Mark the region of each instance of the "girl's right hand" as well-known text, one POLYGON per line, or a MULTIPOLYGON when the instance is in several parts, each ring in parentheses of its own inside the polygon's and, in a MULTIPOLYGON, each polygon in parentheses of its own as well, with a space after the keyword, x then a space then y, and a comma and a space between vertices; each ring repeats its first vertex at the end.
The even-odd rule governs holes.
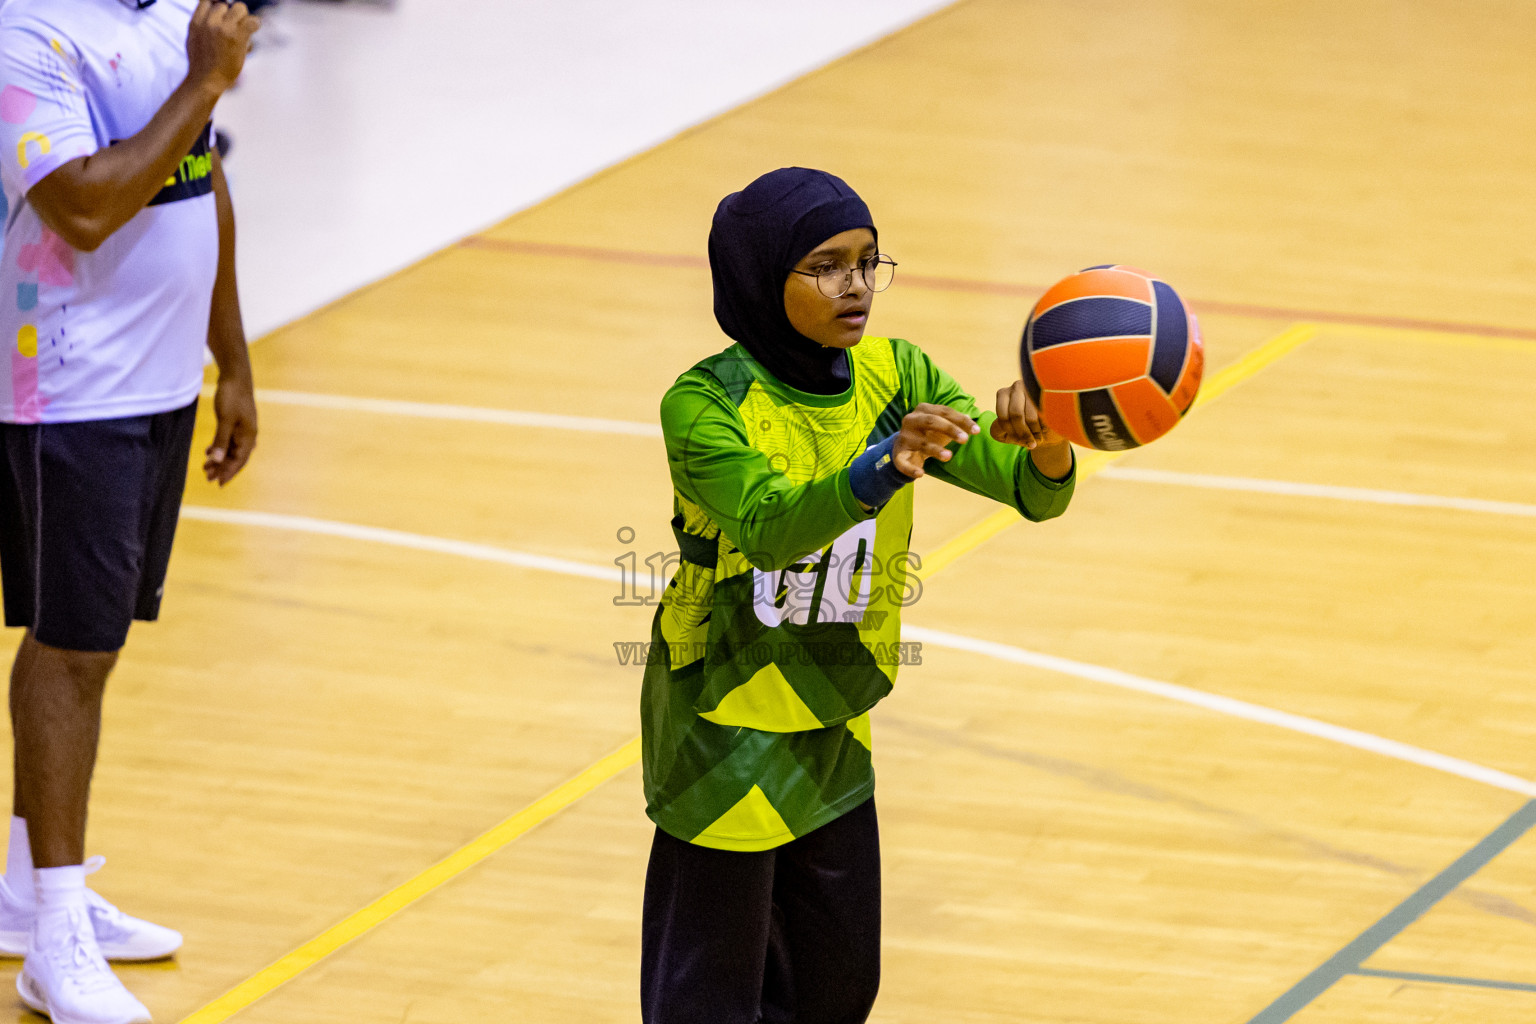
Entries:
POLYGON ((965 443, 969 437, 978 433, 980 428, 972 418, 947 406, 922 402, 905 416, 893 446, 892 459, 897 469, 909 477, 918 478, 925 475, 923 464, 927 458, 936 458, 947 462, 953 454, 946 446, 951 443, 965 443))

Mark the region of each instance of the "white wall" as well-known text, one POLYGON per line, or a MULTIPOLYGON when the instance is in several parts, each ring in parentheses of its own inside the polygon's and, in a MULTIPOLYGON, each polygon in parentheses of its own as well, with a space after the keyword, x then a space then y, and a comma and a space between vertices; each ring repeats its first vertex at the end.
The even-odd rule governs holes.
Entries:
POLYGON ((241 286, 248 331, 253 338, 629 156, 953 2, 938 0, 400 0, 393 10, 367 5, 288 2, 273 15, 239 89, 224 99, 215 117, 236 139, 229 168, 239 221, 241 286))

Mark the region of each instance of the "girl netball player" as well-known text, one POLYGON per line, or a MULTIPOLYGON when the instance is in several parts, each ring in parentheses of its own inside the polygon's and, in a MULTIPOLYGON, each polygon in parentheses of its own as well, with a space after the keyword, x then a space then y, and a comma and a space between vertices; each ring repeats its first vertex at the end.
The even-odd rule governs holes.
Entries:
POLYGON ((645 885, 641 1005, 646 1024, 857 1024, 872 1009, 879 978, 880 876, 869 710, 891 690, 901 656, 899 610, 913 592, 906 580, 913 480, 927 474, 1010 505, 1035 522, 1062 514, 1073 492, 1074 466, 1070 445, 1041 422, 1020 381, 997 392, 996 415, 981 415, 971 397, 914 345, 902 340, 863 336, 874 293, 890 285, 896 264, 878 252, 874 222, 865 204, 843 181, 825 172, 789 167, 765 175, 719 203, 709 239, 716 319, 734 344, 684 373, 662 399, 661 416, 675 496, 672 521, 682 559, 656 614, 642 697, 644 781, 649 815, 657 826, 645 885))

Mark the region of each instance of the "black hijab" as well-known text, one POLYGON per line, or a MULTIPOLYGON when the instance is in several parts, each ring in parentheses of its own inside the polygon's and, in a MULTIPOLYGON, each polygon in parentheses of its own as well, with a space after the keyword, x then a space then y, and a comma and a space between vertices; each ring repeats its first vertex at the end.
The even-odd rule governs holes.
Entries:
POLYGON ((823 171, 794 167, 771 171, 721 201, 715 213, 708 246, 713 282, 715 316, 724 332, 739 343, 777 379, 803 392, 834 395, 846 390, 850 382, 847 355, 843 349, 823 346, 794 330, 786 314, 783 297, 786 278, 798 261, 823 241, 843 231, 859 228, 875 230, 870 212, 858 195, 841 179, 823 171))

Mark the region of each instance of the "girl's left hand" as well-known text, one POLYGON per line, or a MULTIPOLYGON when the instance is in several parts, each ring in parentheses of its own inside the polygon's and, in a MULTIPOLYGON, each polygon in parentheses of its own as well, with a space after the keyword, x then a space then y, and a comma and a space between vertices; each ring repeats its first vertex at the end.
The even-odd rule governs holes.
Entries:
POLYGON ((996 440, 1021 446, 1032 450, 1039 446, 1049 446, 1066 443, 1066 439, 1051 429, 1044 421, 1037 407, 1030 397, 1023 381, 1019 380, 996 392, 996 419, 990 426, 991 436, 996 440))

